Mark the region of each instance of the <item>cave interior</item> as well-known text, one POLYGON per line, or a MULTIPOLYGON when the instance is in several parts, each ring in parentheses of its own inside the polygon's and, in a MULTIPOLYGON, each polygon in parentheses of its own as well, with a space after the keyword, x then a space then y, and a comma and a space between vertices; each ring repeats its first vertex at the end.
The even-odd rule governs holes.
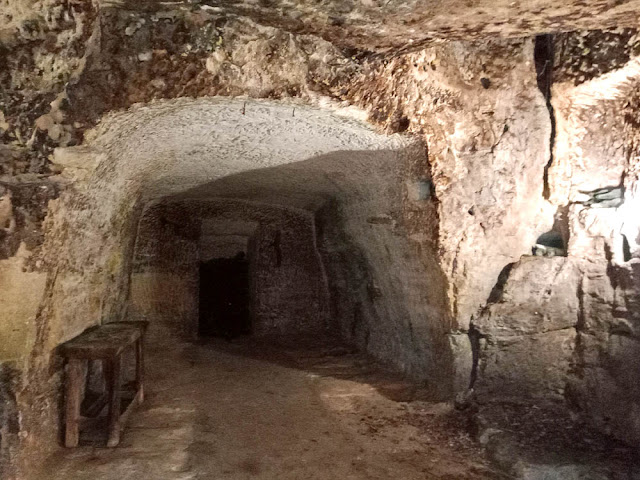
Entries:
POLYGON ((0 476, 3 480, 230 479, 420 479, 625 480, 640 477, 640 142, 640 1, 538 0, 530 2, 434 0, 213 1, 0 0, 0 476), (116 364, 94 357, 82 368, 62 355, 69 341, 123 322, 145 326, 143 347, 121 350, 116 364), (144 393, 125 395, 118 448, 104 435, 113 415, 111 380, 141 390, 141 357, 145 362, 144 393), (66 449, 63 438, 70 413, 69 379, 79 379, 80 446, 66 449))

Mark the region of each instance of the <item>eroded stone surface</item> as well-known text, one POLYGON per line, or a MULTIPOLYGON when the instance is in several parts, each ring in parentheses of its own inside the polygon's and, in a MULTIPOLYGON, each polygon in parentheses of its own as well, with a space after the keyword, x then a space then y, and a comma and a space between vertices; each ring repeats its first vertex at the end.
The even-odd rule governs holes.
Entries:
MULTIPOLYGON (((505 37, 521 37, 543 32, 630 26, 634 27, 638 24, 637 5, 633 2, 613 5, 603 1, 567 2, 560 4, 550 1, 539 0, 533 3, 507 2, 463 2, 457 1, 437 2, 429 0, 400 1, 363 0, 357 1, 343 0, 323 2, 298 1, 242 2, 232 0, 221 2, 203 2, 207 12, 226 12, 230 14, 248 17, 260 23, 297 33, 317 35, 339 46, 377 51, 410 50, 418 49, 430 40, 444 38, 478 38, 494 35, 505 37)), ((163 2, 153 1, 141 4, 148 9, 157 9, 163 2)), ((121 2, 130 6, 132 2, 121 2)))
POLYGON ((494 302, 489 304, 483 314, 474 321, 474 325, 485 334, 495 336, 518 336, 572 328, 576 327, 579 321, 579 296, 580 272, 576 263, 572 258, 562 257, 545 258, 529 256, 524 257, 510 268, 506 283, 498 288, 502 291, 497 294, 494 302))

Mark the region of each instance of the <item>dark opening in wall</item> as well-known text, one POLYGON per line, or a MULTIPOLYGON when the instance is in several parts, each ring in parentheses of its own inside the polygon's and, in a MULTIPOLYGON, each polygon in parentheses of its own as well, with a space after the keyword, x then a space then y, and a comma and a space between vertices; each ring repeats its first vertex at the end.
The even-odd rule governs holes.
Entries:
POLYGON ((496 283, 492 289, 488 298, 487 303, 496 303, 502 300, 505 285, 509 277, 511 271, 516 263, 508 263, 502 270, 499 275, 496 283))
POLYGON ((550 188, 548 182, 548 173, 553 161, 553 150, 556 130, 554 110, 551 101, 551 89, 553 81, 554 38, 551 34, 537 35, 535 39, 534 56, 537 78, 537 82, 539 89, 544 96, 549 114, 551 126, 550 139, 550 153, 548 161, 543 174, 543 195, 546 200, 550 197, 550 188))
POLYGON ((537 256, 543 256, 547 257, 558 256, 566 256, 567 254, 565 243, 561 233, 552 229, 551 231, 544 233, 537 238, 536 244, 533 248, 533 254, 537 256))
POLYGON ((549 100, 551 93, 552 74, 553 62, 553 48, 554 44, 552 35, 548 34, 535 36, 534 57, 536 69, 538 87, 545 97, 545 99, 549 100))
POLYGON ((632 257, 631 252, 630 245, 626 235, 622 235, 623 260, 626 262, 630 261, 632 257))
POLYGON ((224 337, 228 339, 251 333, 251 323, 249 307, 249 264, 243 252, 232 258, 226 258, 214 259, 200 264, 199 325, 198 331, 200 336, 213 336, 224 337))

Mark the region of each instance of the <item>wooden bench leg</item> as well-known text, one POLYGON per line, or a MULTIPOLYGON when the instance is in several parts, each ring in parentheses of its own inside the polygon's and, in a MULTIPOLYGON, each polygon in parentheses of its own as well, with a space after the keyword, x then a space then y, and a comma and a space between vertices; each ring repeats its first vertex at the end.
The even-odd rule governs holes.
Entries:
POLYGON ((119 421, 121 406, 121 359, 119 355, 111 359, 105 360, 104 365, 106 385, 108 390, 108 436, 107 447, 114 447, 118 445, 120 441, 120 436, 121 430, 119 421))
POLYGON ((78 359, 69 359, 67 367, 66 389, 65 400, 65 447, 77 447, 79 440, 79 429, 82 385, 83 381, 82 376, 82 360, 78 359))
POLYGON ((140 403, 144 401, 144 354, 143 337, 141 336, 136 342, 136 389, 140 403))

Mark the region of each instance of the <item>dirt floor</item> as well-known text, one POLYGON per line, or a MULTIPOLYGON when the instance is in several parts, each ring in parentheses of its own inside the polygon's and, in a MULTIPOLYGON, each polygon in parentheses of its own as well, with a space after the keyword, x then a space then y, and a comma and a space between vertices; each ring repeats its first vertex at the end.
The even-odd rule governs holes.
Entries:
POLYGON ((77 480, 178 479, 182 480, 301 479, 499 479, 503 476, 491 468, 467 433, 465 416, 446 404, 432 403, 422 400, 419 389, 388 374, 363 356, 339 347, 291 348, 260 345, 247 341, 202 343, 152 344, 148 346, 147 379, 147 399, 131 418, 119 447, 111 449, 96 446, 62 449, 39 478, 77 480))

